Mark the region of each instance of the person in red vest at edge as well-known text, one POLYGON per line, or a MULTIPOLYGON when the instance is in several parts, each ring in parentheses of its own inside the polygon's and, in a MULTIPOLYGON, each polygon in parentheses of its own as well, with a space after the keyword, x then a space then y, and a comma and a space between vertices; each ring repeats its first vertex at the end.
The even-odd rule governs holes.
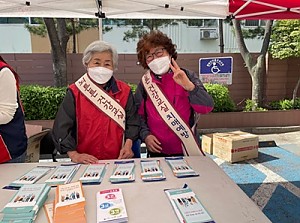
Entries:
POLYGON ((20 163, 25 162, 27 146, 27 139, 24 119, 24 114, 19 95, 20 94, 19 81, 19 77, 17 73, 7 64, 0 55, 0 163, 10 162, 13 163, 20 163))
POLYGON ((140 125, 140 121, 135 104, 133 94, 129 85, 121 81, 116 79, 113 75, 117 68, 118 62, 118 55, 116 49, 111 45, 103 41, 94 41, 84 50, 82 61, 88 71, 74 83, 69 86, 64 99, 56 115, 52 132, 53 139, 55 147, 61 154, 67 153, 69 157, 73 162, 86 164, 95 163, 99 160, 110 159, 125 159, 133 157, 132 144, 137 139, 140 125))
POLYGON ((199 134, 196 130, 197 119, 196 115, 210 113, 213 109, 214 103, 212 98, 207 92, 196 73, 180 67, 176 61, 177 57, 176 46, 168 36, 158 30, 154 30, 149 33, 147 33, 141 37, 137 44, 137 54, 138 60, 141 65, 146 71, 137 87, 135 94, 135 99, 141 120, 140 138, 146 144, 148 157, 159 157, 191 155, 204 155, 200 147, 200 143, 199 134))

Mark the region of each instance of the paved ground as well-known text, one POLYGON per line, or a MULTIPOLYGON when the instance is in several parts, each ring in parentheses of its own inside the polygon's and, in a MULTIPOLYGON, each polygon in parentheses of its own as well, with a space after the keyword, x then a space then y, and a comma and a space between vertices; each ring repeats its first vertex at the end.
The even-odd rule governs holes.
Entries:
MULTIPOLYGON (((237 184, 258 206, 272 222, 289 223, 300 223, 300 214, 299 210, 300 204, 300 174, 299 170, 300 166, 300 127, 296 128, 292 127, 286 128, 263 128, 245 129, 242 131, 251 132, 259 136, 259 143, 264 146, 259 149, 259 157, 254 159, 232 164, 224 161, 214 156, 210 156, 237 184)), ((232 131, 236 130, 228 129, 224 129, 220 132, 232 131)))
POLYGON ((277 145, 278 146, 291 152, 292 152, 297 155, 300 156, 300 131, 295 131, 291 132, 284 133, 268 134, 259 134, 259 141, 275 141, 275 142, 277 145))

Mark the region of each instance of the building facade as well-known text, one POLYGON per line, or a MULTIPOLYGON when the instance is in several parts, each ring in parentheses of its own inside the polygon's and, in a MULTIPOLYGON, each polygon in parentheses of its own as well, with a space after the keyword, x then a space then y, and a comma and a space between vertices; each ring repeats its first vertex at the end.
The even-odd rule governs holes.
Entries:
MULTIPOLYGON (((178 53, 216 53, 220 52, 219 31, 219 20, 187 20, 187 22, 178 21, 176 25, 169 25, 158 28, 169 36, 177 46, 178 53)), ((9 18, 0 18, 0 38, 1 44, 0 49, 0 53, 50 53, 50 43, 48 37, 41 37, 30 33, 25 27, 24 23, 27 21, 30 23, 30 18, 19 19, 9 18)), ((106 25, 112 28, 110 31, 103 33, 101 38, 100 36, 98 28, 91 28, 83 31, 75 36, 77 52, 81 53, 89 43, 100 38, 115 45, 119 53, 135 53, 137 39, 128 41, 123 41, 124 33, 133 27, 129 25, 125 26, 119 26, 113 22, 108 22, 103 20, 102 23, 104 29, 106 25)), ((226 53, 237 53, 239 52, 232 28, 229 24, 225 23, 223 25, 224 51, 226 53)), ((261 39, 246 39, 245 42, 250 52, 259 52, 261 47, 262 42, 261 39)), ((70 38, 68 46, 68 52, 72 52, 73 42, 73 38, 70 38)), ((248 25, 255 26, 258 24, 254 23, 248 25)))

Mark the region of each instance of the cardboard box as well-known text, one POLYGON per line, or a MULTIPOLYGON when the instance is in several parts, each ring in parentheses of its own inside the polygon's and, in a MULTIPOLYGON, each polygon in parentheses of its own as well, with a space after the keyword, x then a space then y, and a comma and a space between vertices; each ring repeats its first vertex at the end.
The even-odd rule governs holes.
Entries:
POLYGON ((259 139, 257 135, 251 134, 246 132, 238 131, 222 133, 217 133, 213 134, 213 154, 218 157, 224 160, 232 163, 254 158, 258 158, 258 149, 259 139))
POLYGON ((40 154, 40 145, 41 141, 46 134, 51 130, 49 129, 47 129, 43 130, 42 126, 38 125, 33 125, 27 124, 25 125, 26 129, 26 132, 28 139, 27 153, 25 162, 39 162, 40 154))
POLYGON ((204 152, 212 155, 213 153, 213 134, 205 134, 207 135, 202 135, 201 146, 201 147, 203 151, 204 152))

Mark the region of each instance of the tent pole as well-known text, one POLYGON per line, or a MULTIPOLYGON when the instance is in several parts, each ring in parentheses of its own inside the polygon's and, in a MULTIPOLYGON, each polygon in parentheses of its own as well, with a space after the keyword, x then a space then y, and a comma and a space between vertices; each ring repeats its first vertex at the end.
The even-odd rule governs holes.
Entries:
POLYGON ((102 18, 98 18, 98 22, 99 34, 99 40, 103 40, 102 24, 102 18))

